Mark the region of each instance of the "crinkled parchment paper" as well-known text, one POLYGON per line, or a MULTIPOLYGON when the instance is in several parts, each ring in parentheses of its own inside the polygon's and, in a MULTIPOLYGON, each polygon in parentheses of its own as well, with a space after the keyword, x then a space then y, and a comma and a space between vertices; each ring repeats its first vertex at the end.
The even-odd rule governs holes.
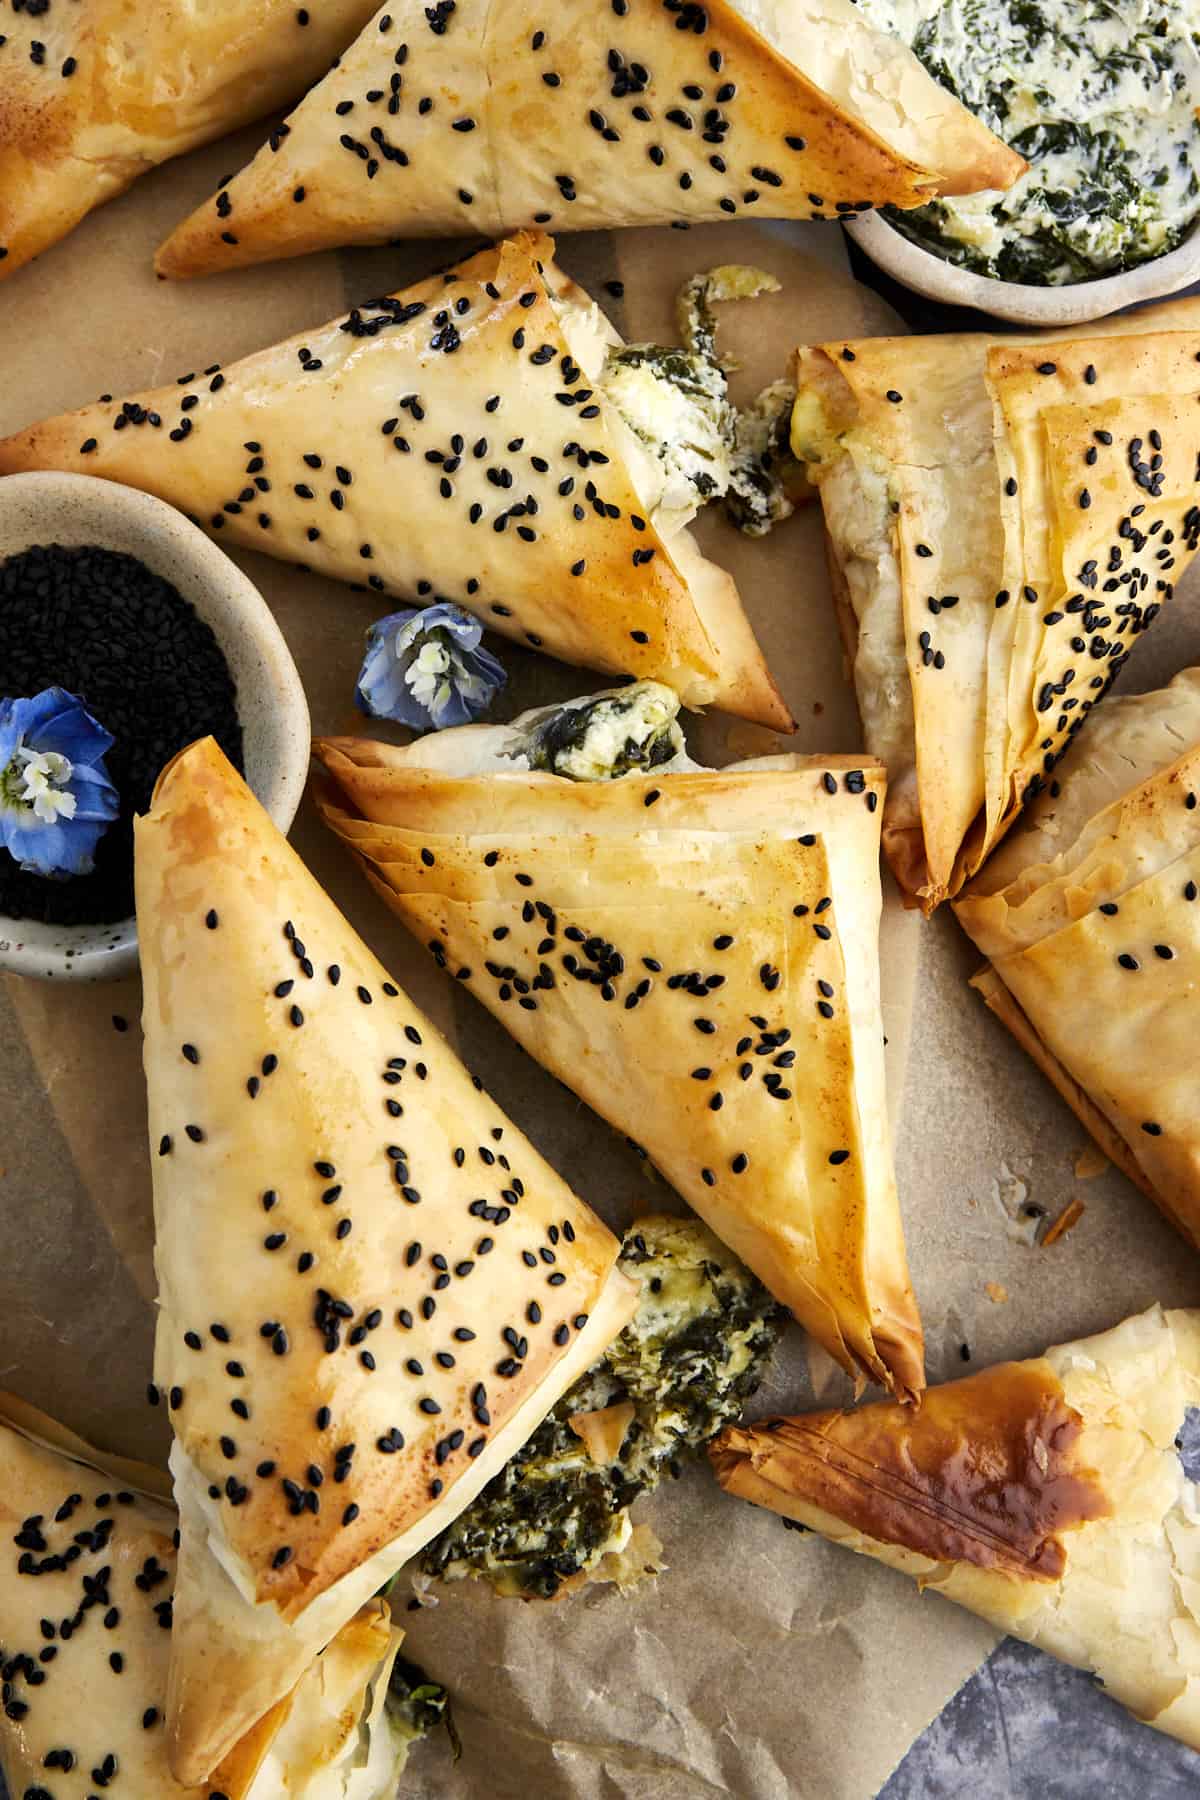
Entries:
MULTIPOLYGON (((670 1572, 630 1596, 599 1588, 556 1606, 500 1601, 469 1583, 442 1593, 438 1607, 407 1615, 408 1651, 454 1690, 465 1755, 454 1767, 442 1741, 416 1750, 404 1789, 421 1800, 524 1800, 528 1796, 865 1800, 994 1641, 986 1628, 880 1569, 785 1530, 776 1518, 723 1498, 700 1466, 643 1508, 666 1545, 670 1572)), ((884 933, 884 996, 905 1216, 935 1377, 961 1368, 960 1344, 976 1359, 1029 1352, 1047 1340, 1105 1325, 1156 1297, 1175 1304, 1200 1298, 1192 1258, 1113 1172, 1082 1183, 1072 1173, 1081 1132, 963 985, 972 957, 948 918, 924 929, 889 902, 884 933), (1088 1204, 1083 1221, 1051 1250, 1034 1248, 1017 1214, 1027 1201, 1055 1211, 1078 1189, 1088 1204), (921 955, 906 1095, 902 1096, 918 943, 921 955)), ((145 1406, 153 1321, 152 1249, 136 982, 80 990, 11 981, 0 989, 0 1381, 107 1448, 163 1460, 163 1416, 145 1406)), ((153 280, 152 248, 252 148, 252 134, 153 174, 0 291, 0 432, 54 411, 241 355, 450 259, 445 244, 321 257, 176 288, 153 280)), ((895 327, 883 303, 851 283, 834 229, 744 227, 568 238, 560 256, 634 339, 669 333, 675 285, 695 269, 734 259, 773 269, 785 292, 727 311, 726 343, 743 357, 747 391, 781 373, 793 342, 895 327), (620 279, 626 296, 613 300, 602 284, 620 279)), ((605 1127, 513 1048, 499 1026, 439 974, 304 810, 294 839, 358 927, 545 1153, 614 1225, 675 1202, 605 1127)), ((852 749, 859 733, 829 604, 818 514, 810 507, 764 544, 741 540, 716 518, 702 527, 708 549, 733 568, 808 749, 852 749)), ((317 730, 354 729, 353 688, 364 629, 381 608, 376 599, 247 554, 240 559, 274 606, 305 678, 317 730)), ((756 1404, 765 1410, 843 1396, 842 1378, 794 1332, 756 1404)), ((584 691, 598 680, 505 646, 511 709, 584 691)), ((1200 650, 1200 629, 1179 605, 1135 670, 1144 683, 1200 650)), ((719 762, 775 747, 769 733, 713 715, 694 731, 705 755, 719 762)))

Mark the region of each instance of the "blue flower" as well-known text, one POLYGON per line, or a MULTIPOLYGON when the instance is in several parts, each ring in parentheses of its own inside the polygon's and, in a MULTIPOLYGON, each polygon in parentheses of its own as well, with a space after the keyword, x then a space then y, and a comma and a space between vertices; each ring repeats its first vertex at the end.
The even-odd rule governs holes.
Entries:
POLYGON ((366 655, 358 679, 356 698, 359 708, 370 716, 391 719, 418 731, 463 725, 482 716, 506 682, 506 673, 497 659, 481 646, 482 627, 479 621, 454 604, 440 602, 422 610, 400 611, 376 622, 368 631, 366 655))
POLYGON ((50 687, 32 699, 0 699, 0 844, 26 871, 54 878, 91 872, 98 841, 119 811, 119 799, 103 760, 114 741, 74 695, 59 687, 50 687))

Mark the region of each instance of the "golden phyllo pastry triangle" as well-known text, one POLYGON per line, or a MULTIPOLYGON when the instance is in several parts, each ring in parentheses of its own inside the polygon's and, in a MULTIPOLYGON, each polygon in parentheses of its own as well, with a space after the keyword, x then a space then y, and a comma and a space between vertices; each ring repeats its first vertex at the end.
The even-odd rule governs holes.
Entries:
POLYGON ((627 1320, 635 1296, 615 1265, 617 1242, 523 1138, 352 931, 209 739, 170 763, 135 840, 159 1292, 155 1377, 175 1430, 172 1464, 182 1537, 168 1705, 176 1777, 198 1782, 284 1693, 357 1608, 472 1499, 627 1320))
POLYGON ((1053 787, 1039 795, 1019 828, 955 905, 958 918, 991 964, 974 982, 987 1002, 1048 1075, 1114 1163, 1155 1200, 1182 1233, 1200 1248, 1200 1131, 1195 1062, 1195 999, 1200 970, 1200 670, 1183 671, 1164 691, 1114 700, 1068 756, 1053 787))
POLYGON ((791 723, 727 574, 704 559, 678 513, 659 517, 653 461, 595 384, 617 336, 588 298, 553 264, 550 240, 520 236, 424 282, 229 367, 37 424, 0 443, 0 474, 49 467, 102 476, 143 488, 189 513, 223 542, 267 552, 391 596, 449 599, 478 615, 491 629, 573 663, 667 681, 692 705, 710 704, 785 730, 791 723))
POLYGON ((262 117, 304 92, 370 17, 371 0, 314 0, 302 9, 289 0, 260 0, 251 8, 237 0, 156 0, 148 7, 125 0, 15 0, 0 19, 0 280, 61 239, 96 206, 122 192, 147 169, 262 117))
POLYGON ((883 845, 902 889, 928 910, 961 887, 1007 831, 1026 797, 1036 793, 1174 589, 1200 542, 1195 475, 1200 446, 1200 301, 1173 302, 1073 331, 997 340, 978 334, 833 343, 801 351, 792 443, 820 488, 841 618, 869 746, 889 767, 890 790, 883 845))
MULTIPOLYGON (((319 797, 324 818, 353 852, 389 905, 534 1057, 632 1141, 845 1369, 912 1394, 923 1386, 921 1329, 907 1269, 890 1153, 879 1004, 879 765, 845 757, 774 757, 722 771, 664 765, 621 779, 580 781, 492 757, 471 771, 476 747, 505 732, 469 727, 404 751, 358 739, 319 740, 315 751, 330 779, 319 797)), ((630 704, 631 688, 606 700, 630 704)))
POLYGON ((167 1485, 157 1471, 103 1456, 13 1396, 0 1395, 0 1503, 6 1559, 0 1571, 0 1639, 4 1646, 5 1705, 0 1721, 0 1763, 10 1794, 30 1800, 71 1800, 108 1787, 157 1800, 299 1800, 390 1800, 404 1753, 383 1716, 389 1674, 402 1638, 382 1601, 373 1601, 345 1626, 293 1689, 231 1749, 206 1783, 182 1786, 170 1773, 165 1708, 176 1573, 175 1512, 159 1494, 167 1485))
POLYGON ((250 164, 180 227, 158 254, 160 274, 189 276, 345 244, 367 244, 424 234, 495 234, 536 225, 561 230, 723 219, 731 215, 835 218, 884 202, 913 207, 934 195, 1008 187, 1026 165, 930 77, 901 42, 866 25, 850 0, 789 1, 565 0, 541 16, 521 0, 459 0, 428 7, 420 0, 388 0, 333 69, 250 164))
POLYGON ((1200 1749, 1200 1520, 1175 1441, 1187 1412, 1200 1402, 1200 1313, 1155 1308, 1097 1336, 1051 1348, 1039 1359, 1002 1365, 928 1391, 919 1410, 882 1402, 851 1413, 816 1413, 726 1429, 710 1450, 721 1486, 912 1577, 1007 1632, 1097 1675, 1108 1692, 1146 1722, 1200 1749))

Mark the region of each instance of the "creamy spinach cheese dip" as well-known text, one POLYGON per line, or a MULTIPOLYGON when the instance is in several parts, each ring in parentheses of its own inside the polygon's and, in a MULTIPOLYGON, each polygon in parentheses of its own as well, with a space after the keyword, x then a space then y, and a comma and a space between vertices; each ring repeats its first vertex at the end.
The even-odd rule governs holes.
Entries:
POLYGON ((1147 261, 1177 246, 1200 215, 1200 3, 1195 0, 857 0, 868 21, 903 38, 934 77, 1028 160, 1030 168, 1008 192, 939 200, 907 214, 887 209, 892 224, 927 249, 979 274, 1038 286, 1091 280, 1147 261))

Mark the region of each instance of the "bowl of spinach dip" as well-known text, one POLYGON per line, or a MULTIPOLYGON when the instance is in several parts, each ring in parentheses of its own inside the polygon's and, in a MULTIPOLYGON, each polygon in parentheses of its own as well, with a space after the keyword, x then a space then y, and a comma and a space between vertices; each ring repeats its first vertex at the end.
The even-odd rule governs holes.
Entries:
POLYGON ((935 200, 913 212, 872 214, 848 228, 872 258, 916 291, 1029 323, 1067 323, 1096 317, 1135 300, 1170 294, 1200 277, 1200 4, 1195 0, 857 0, 868 21, 903 38, 931 74, 1028 160, 1029 168, 1009 191, 935 200))

